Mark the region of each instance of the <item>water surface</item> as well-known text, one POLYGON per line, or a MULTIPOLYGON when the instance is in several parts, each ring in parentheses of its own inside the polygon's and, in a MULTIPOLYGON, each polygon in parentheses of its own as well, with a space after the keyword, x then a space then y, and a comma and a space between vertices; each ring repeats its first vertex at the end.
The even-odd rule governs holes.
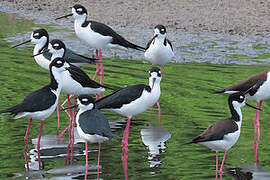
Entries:
MULTIPOLYGON (((203 146, 197 145, 179 146, 183 143, 191 139, 200 133, 213 122, 230 116, 227 104, 227 95, 213 94, 215 90, 241 80, 254 73, 267 70, 268 66, 252 61, 254 65, 239 65, 249 59, 242 56, 235 56, 235 62, 241 62, 237 64, 185 63, 171 63, 165 66, 161 87, 162 91, 160 102, 162 110, 162 127, 158 127, 157 111, 154 107, 150 126, 148 118, 149 110, 134 117, 131 122, 127 167, 128 179, 213 179, 215 175, 215 153, 203 146)), ((75 145, 75 156, 73 166, 64 166, 65 160, 65 150, 67 139, 56 140, 56 112, 50 118, 46 119, 43 132, 46 148, 42 152, 43 171, 25 171, 23 154, 24 144, 23 138, 28 123, 27 119, 12 120, 8 115, 0 115, 0 133, 1 137, 0 146, 0 179, 7 179, 11 177, 18 179, 30 178, 35 179, 45 178, 50 179, 79 179, 84 177, 84 145, 80 143, 75 145)), ((47 25, 39 25, 14 15, 1 14, 0 19, 1 24, 0 31, 0 42, 0 83, 1 87, 0 94, 0 109, 14 105, 22 101, 26 95, 49 82, 48 72, 37 65, 32 57, 32 45, 16 49, 8 48, 14 44, 14 37, 18 37, 38 27, 47 27, 47 25)), ((253 135, 253 118, 255 111, 246 107, 243 108, 243 121, 241 135, 237 143, 228 153, 225 165, 228 169, 224 179, 230 179, 237 174, 260 174, 269 179, 270 163, 270 150, 269 142, 270 134, 268 130, 270 114, 269 102, 265 100, 261 114, 261 143, 259 147, 259 154, 260 164, 256 165, 257 169, 246 167, 251 164, 254 168, 253 135)), ((151 66, 141 60, 128 60, 116 58, 105 58, 105 84, 116 88, 139 83, 148 83, 147 73, 151 66)), ((102 143, 101 162, 102 167, 100 177, 104 179, 124 179, 125 175, 121 158, 121 140, 115 139, 111 142, 102 143)), ((104 111, 110 121, 116 135, 122 136, 125 125, 125 119, 117 114, 104 111)), ((89 149, 89 178, 96 179, 97 152, 98 144, 90 144, 89 149)), ((32 124, 29 139, 34 139, 29 149, 35 148, 35 140, 38 136, 39 126, 39 121, 35 120, 32 124)), ((82 67, 91 77, 94 73, 94 64, 82 67)), ((35 150, 31 150, 30 155, 32 168, 36 169, 35 150)), ((68 125, 68 120, 63 111, 61 117, 61 129, 68 125)), ((261 60, 268 63, 267 49, 263 48, 260 53, 265 55, 261 60)), ((227 47, 234 48, 233 44, 227 47)), ((254 106, 255 102, 250 101, 254 106)), ((60 98, 64 100, 64 95, 60 98)), ((104 94, 112 93, 109 91, 104 94)))

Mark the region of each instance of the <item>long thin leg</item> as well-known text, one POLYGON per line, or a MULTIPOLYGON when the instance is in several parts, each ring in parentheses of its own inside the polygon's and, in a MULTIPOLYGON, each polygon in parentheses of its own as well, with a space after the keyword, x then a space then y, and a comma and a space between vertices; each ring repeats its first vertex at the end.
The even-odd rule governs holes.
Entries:
MULTIPOLYGON (((103 84, 104 72, 102 58, 102 53, 100 48, 99 52, 100 66, 101 69, 100 74, 100 84, 103 84)), ((103 97, 103 93, 100 93, 99 96, 99 98, 102 98, 103 97)))
POLYGON ((159 100, 156 102, 158 108, 158 112, 159 124, 161 127, 161 110, 159 100))
POLYGON ((87 180, 88 164, 88 144, 89 143, 85 142, 85 152, 86 156, 85 169, 85 180, 87 180))
MULTIPOLYGON (((71 100, 69 99, 73 97, 73 95, 69 95, 71 96, 67 95, 67 98, 61 106, 63 109, 64 107, 64 105, 69 102, 69 106, 70 106, 70 102, 69 101, 71 100)), ((61 138, 67 130, 68 129, 70 128, 71 124, 69 124, 58 136, 58 138, 61 138)), ((69 110, 65 110, 66 113, 70 119, 72 118, 71 113, 73 111, 69 110)))
POLYGON ((218 151, 216 151, 216 180, 218 179, 218 151))
MULTIPOLYGON (((256 123, 254 118, 254 124, 255 124, 257 125, 253 128, 256 128, 256 137, 254 134, 254 139, 255 149, 254 147, 255 155, 255 162, 259 162, 258 157, 258 148, 260 141, 260 126, 259 117, 260 113, 259 115, 260 111, 258 109, 256 112, 256 123)), ((260 110, 262 103, 262 101, 260 101, 257 106, 260 110)))
POLYGON ((161 74, 163 74, 164 65, 162 65, 161 70, 161 74))
POLYGON ((99 173, 100 159, 100 153, 101 143, 98 143, 98 149, 99 147, 98 154, 98 164, 97 175, 97 179, 99 180, 99 173))
MULTIPOLYGON (((71 140, 72 142, 71 138, 72 140, 71 135, 72 133, 71 132, 72 128, 71 130, 72 122, 72 111, 73 110, 69 109, 70 119, 70 123, 68 127, 69 131, 69 143, 67 147, 67 155, 65 163, 66 166, 69 158, 71 143, 72 143, 71 140)), ((69 95, 68 97, 68 106, 70 107, 71 106, 70 97, 69 95)))
POLYGON ((123 152, 127 152, 128 150, 128 140, 129 134, 130 124, 131 118, 128 118, 128 119, 125 130, 124 135, 122 142, 123 148, 123 152))
POLYGON ((32 118, 30 118, 29 121, 27 129, 24 137, 25 145, 24 153, 25 159, 25 163, 27 167, 28 172, 29 171, 29 167, 27 155, 28 149, 28 137, 29 131, 31 126, 32 118))
MULTIPOLYGON (((71 139, 71 166, 73 162, 73 157, 74 151, 73 153, 74 139, 74 134, 75 120, 75 108, 73 108, 72 111, 72 124, 71 139)), ((73 96, 73 106, 75 103, 75 96, 73 96)))
POLYGON ((224 154, 222 162, 220 169, 220 179, 222 180, 222 173, 224 162, 225 162, 226 154, 227 151, 224 151, 224 154))
POLYGON ((39 166, 39 170, 41 170, 41 166, 40 153, 40 143, 42 132, 44 122, 41 120, 40 124, 40 128, 38 140, 37 144, 38 158, 39 166))
POLYGON ((123 169, 124 169, 125 180, 128 180, 128 164, 127 166, 128 153, 123 151, 121 156, 123 169))
POLYGON ((60 112, 59 108, 60 98, 59 96, 57 107, 57 135, 59 135, 60 123, 60 112))
MULTIPOLYGON (((97 60, 96 65, 96 70, 95 74, 93 78, 93 80, 97 80, 96 79, 99 74, 99 63, 97 60)), ((99 56, 98 49, 96 49, 96 59, 99 59, 99 56)))
POLYGON ((151 116, 153 108, 153 106, 151 106, 150 109, 149 115, 149 119, 148 124, 151 125, 151 116))

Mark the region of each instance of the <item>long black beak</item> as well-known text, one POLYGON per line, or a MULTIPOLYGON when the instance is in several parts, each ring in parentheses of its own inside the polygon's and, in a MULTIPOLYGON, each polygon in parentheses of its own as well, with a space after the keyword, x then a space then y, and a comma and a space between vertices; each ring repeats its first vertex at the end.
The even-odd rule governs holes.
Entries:
POLYGON ((262 111, 261 109, 251 105, 247 103, 244 103, 249 107, 254 108, 254 109, 262 111))
POLYGON ((32 56, 33 57, 37 56, 44 53, 49 52, 49 49, 45 49, 47 50, 44 50, 39 53, 32 56))
POLYGON ((73 13, 66 15, 56 18, 55 20, 62 19, 62 18, 66 18, 73 15, 73 13))
POLYGON ((14 48, 22 45, 27 43, 31 42, 31 38, 30 40, 28 40, 19 44, 13 46, 10 48, 14 48))
POLYGON ((66 111, 64 110, 75 108, 79 106, 76 104, 75 105, 67 107, 68 108, 62 108, 63 111, 66 111))

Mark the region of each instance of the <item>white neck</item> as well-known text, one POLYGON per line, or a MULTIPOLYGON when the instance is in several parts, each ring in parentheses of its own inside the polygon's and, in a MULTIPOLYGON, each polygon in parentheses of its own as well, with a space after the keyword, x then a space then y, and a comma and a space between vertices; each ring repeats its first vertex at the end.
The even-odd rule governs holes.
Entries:
POLYGON ((81 26, 86 20, 86 15, 81 15, 83 16, 79 16, 75 18, 74 24, 75 30, 76 28, 77 27, 81 27, 81 26))
POLYGON ((57 89, 55 90, 54 91, 55 95, 56 93, 57 98, 59 97, 63 84, 63 80, 62 73, 64 72, 55 71, 54 68, 56 67, 53 67, 52 71, 52 75, 53 75, 55 80, 56 80, 57 85, 57 89))

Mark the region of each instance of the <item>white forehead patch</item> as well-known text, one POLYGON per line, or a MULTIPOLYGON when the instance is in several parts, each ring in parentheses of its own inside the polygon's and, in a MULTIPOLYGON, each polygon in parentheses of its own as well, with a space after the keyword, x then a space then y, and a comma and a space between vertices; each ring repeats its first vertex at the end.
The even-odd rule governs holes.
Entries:
POLYGON ((240 96, 240 99, 244 99, 244 97, 242 96, 240 96))
POLYGON ((76 10, 82 12, 82 8, 79 8, 76 10))
POLYGON ((161 31, 165 31, 165 29, 161 29, 161 31))
POLYGON ((57 47, 61 46, 57 43, 55 44, 53 45, 57 47))
POLYGON ((88 99, 86 98, 84 98, 80 101, 84 102, 88 102, 88 99))
POLYGON ((39 36, 39 33, 34 33, 34 36, 39 36))
POLYGON ((59 60, 55 63, 59 64, 62 64, 62 61, 59 60))
POLYGON ((161 71, 159 71, 159 74, 161 74, 161 71))

